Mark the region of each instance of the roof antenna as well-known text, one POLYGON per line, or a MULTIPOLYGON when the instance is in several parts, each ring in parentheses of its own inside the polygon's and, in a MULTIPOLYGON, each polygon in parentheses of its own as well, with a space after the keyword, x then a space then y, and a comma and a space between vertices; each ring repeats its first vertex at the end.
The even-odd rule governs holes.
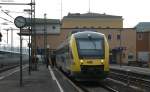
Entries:
POLYGON ((62 4, 62 0, 61 1, 61 20, 62 18, 62 7, 63 9, 62 4))
POLYGON ((90 0, 89 1, 89 14, 90 12, 90 0))

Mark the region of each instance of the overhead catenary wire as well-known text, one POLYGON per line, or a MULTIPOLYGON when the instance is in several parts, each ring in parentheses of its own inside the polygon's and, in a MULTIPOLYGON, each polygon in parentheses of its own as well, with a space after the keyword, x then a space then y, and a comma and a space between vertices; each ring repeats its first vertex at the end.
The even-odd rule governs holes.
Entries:
POLYGON ((1 10, 1 11, 13 19, 16 19, 13 17, 9 14, 7 14, 9 13, 3 10, 1 10))
POLYGON ((2 19, 9 22, 13 23, 15 23, 5 18, 1 17, 0 18, 2 19))

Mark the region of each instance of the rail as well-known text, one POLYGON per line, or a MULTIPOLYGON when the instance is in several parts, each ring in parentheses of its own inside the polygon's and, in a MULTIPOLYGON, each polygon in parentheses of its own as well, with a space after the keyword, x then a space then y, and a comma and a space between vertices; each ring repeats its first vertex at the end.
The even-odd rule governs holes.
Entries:
POLYGON ((14 68, 20 65, 18 64, 14 64, 12 65, 4 66, 0 68, 0 73, 1 73, 14 68))
POLYGON ((71 78, 66 75, 63 71, 56 69, 58 73, 59 72, 63 77, 64 75, 65 79, 67 79, 70 84, 75 88, 79 91, 77 92, 101 92, 99 91, 106 92, 119 92, 119 91, 115 89, 108 85, 105 85, 105 83, 96 82, 96 84, 94 81, 92 85, 92 82, 79 82, 75 81, 71 78), (88 86, 84 86, 86 85, 83 83, 88 83, 88 86))
POLYGON ((130 72, 132 71, 126 70, 128 71, 122 71, 121 73, 121 70, 116 71, 118 70, 111 70, 110 75, 109 77, 116 80, 123 82, 128 86, 133 86, 137 87, 141 89, 145 89, 150 90, 150 76, 148 75, 141 74, 130 72))

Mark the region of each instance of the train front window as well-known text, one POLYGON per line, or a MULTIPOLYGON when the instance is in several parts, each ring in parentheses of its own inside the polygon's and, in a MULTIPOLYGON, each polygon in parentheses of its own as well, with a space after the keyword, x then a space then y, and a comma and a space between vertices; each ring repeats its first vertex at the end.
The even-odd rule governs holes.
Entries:
POLYGON ((96 58, 94 57, 99 58, 104 58, 104 43, 103 39, 95 39, 91 38, 93 39, 79 39, 77 40, 78 50, 79 55, 81 58, 83 57, 96 58))

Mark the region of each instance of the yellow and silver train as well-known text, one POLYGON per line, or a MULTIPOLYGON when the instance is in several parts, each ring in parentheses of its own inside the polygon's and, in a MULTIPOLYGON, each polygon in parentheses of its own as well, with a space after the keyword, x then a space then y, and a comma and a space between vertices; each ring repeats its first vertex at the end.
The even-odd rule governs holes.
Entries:
POLYGON ((56 60, 57 66, 65 72, 65 73, 74 78, 77 80, 96 80, 94 79, 102 80, 106 78, 109 72, 109 48, 107 40, 104 34, 98 32, 88 31, 82 31, 84 32, 80 32, 74 33, 64 42, 59 46, 56 52, 56 60))

